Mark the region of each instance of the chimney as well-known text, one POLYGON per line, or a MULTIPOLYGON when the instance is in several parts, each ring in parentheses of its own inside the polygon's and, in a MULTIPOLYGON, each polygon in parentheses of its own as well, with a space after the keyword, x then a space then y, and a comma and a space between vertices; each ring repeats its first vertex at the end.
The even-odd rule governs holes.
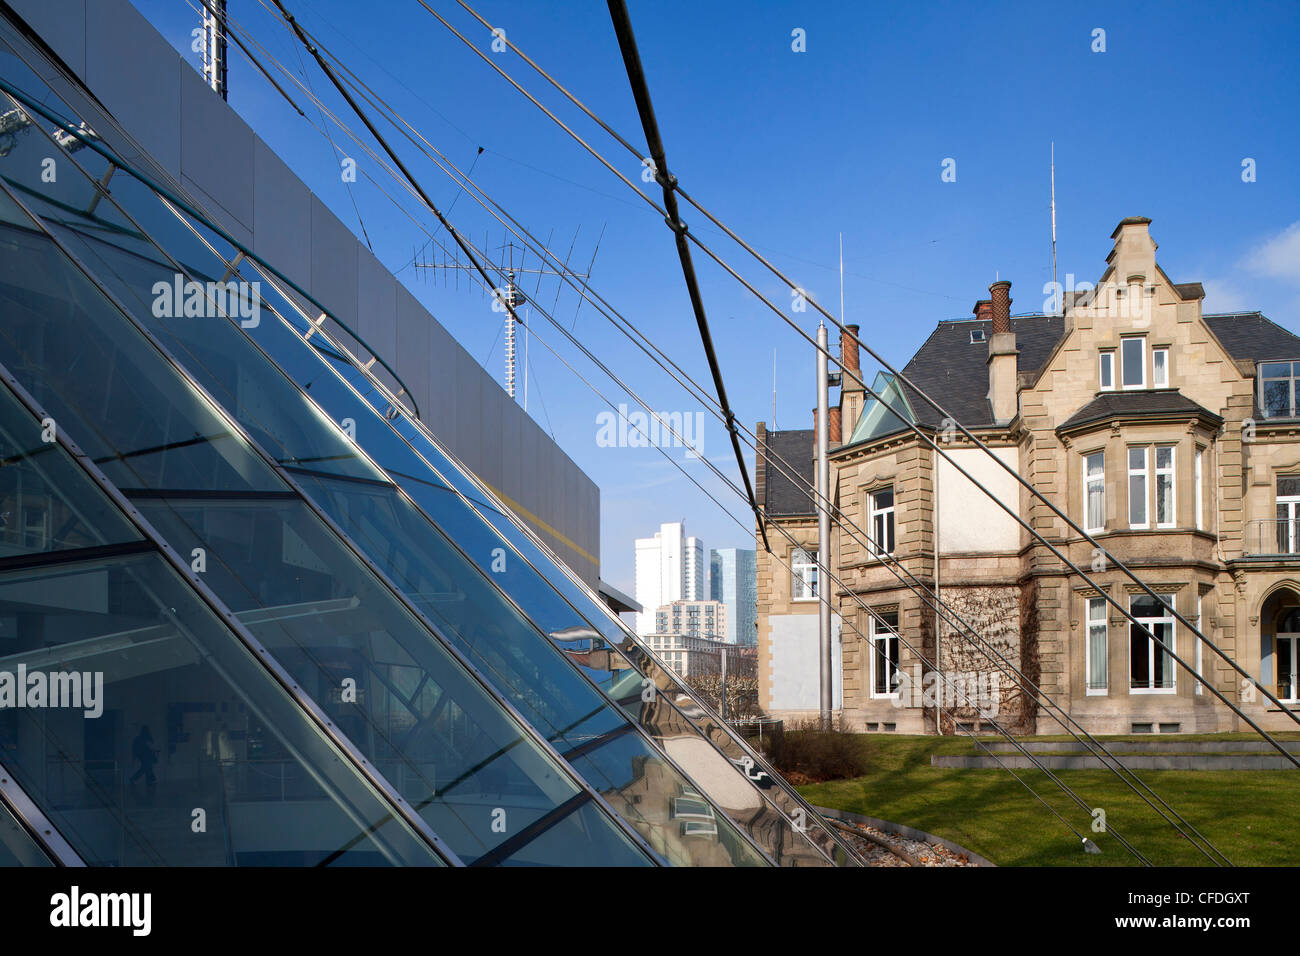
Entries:
POLYGON ((813 434, 812 440, 813 442, 814 456, 816 453, 818 425, 818 411, 816 407, 812 408, 813 424, 812 428, 813 434))
POLYGON ((986 321, 993 319, 992 306, 992 301, 988 299, 982 299, 977 301, 972 311, 977 320, 986 321))
POLYGON ((1010 323, 1010 281, 1002 280, 990 285, 992 332, 989 338, 989 357, 987 361, 989 372, 989 387, 988 398, 992 407, 995 424, 1002 425, 1009 423, 1018 413, 1018 396, 1017 377, 1018 367, 1016 339, 1010 323))
POLYGON ((843 370, 854 372, 860 376, 860 363, 859 348, 857 339, 860 327, 856 325, 846 325, 841 334, 841 366, 843 370))
POLYGON ((1010 308, 1011 300, 1009 294, 1011 283, 1005 279, 992 284, 989 288, 992 298, 991 316, 992 322, 992 334, 1011 333, 1010 318, 1010 308))
POLYGON ((840 407, 832 405, 828 409, 828 446, 832 448, 836 447, 842 444, 842 412, 840 407))

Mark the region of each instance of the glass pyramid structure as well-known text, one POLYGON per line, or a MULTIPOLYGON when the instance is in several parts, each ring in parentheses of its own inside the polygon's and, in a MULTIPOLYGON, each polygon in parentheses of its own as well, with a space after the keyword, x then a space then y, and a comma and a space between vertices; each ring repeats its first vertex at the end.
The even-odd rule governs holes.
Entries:
POLYGON ((860 864, 852 850, 734 731, 698 700, 547 547, 423 426, 394 373, 322 305, 224 232, 153 165, 93 97, 0 16, 0 779, 0 862, 16 865, 382 865, 819 866, 860 864))

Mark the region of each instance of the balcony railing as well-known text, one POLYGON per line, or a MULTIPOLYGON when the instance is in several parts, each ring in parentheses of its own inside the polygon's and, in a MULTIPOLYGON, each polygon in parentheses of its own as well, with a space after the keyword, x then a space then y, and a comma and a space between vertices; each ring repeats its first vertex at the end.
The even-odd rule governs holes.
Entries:
POLYGON ((1252 556, 1289 556, 1300 557, 1300 518, 1284 519, 1258 519, 1245 522, 1244 554, 1252 556))

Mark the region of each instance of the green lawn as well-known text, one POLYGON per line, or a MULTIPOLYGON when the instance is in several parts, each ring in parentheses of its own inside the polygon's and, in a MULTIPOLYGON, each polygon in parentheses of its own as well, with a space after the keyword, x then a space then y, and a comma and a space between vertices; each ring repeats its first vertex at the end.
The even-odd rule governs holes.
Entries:
MULTIPOLYGON (((908 825, 947 838, 1003 866, 1139 865, 1137 860, 1109 833, 1093 833, 1092 819, 1040 770, 1014 771, 1063 816, 1104 850, 1101 855, 1084 854, 1077 836, 1004 769, 932 769, 929 755, 975 753, 970 738, 858 735, 872 768, 864 777, 807 785, 798 789, 812 804, 860 813, 908 825)), ((1300 771, 1138 771, 1134 772, 1236 865, 1300 866, 1300 771)), ((1052 772, 1093 808, 1104 808, 1108 827, 1116 830, 1157 865, 1209 865, 1207 859, 1109 770, 1063 770, 1052 772)), ((1122 751, 1122 741, 1147 738, 1099 737, 1111 751, 1122 751)), ((1189 739, 1257 739, 1246 733, 1189 739)))

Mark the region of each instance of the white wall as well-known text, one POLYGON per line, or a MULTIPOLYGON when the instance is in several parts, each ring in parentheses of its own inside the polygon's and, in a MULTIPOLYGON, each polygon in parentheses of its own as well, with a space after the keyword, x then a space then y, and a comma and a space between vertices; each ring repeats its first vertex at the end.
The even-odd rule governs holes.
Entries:
MULTIPOLYGON (((818 614, 770 615, 768 619, 771 629, 771 710, 820 710, 820 677, 818 637, 818 614)), ((832 613, 832 669, 833 709, 842 708, 842 671, 841 618, 832 613)))
MULTIPOLYGON (((937 473, 939 553, 994 552, 1016 551, 1020 544, 1020 528, 1013 519, 951 463, 939 455, 937 473)), ((960 466, 1018 513, 1019 509, 1019 484, 981 449, 944 449, 960 466)), ((1019 452, 1017 448, 997 448, 994 453, 1015 470, 1019 472, 1019 452)))

